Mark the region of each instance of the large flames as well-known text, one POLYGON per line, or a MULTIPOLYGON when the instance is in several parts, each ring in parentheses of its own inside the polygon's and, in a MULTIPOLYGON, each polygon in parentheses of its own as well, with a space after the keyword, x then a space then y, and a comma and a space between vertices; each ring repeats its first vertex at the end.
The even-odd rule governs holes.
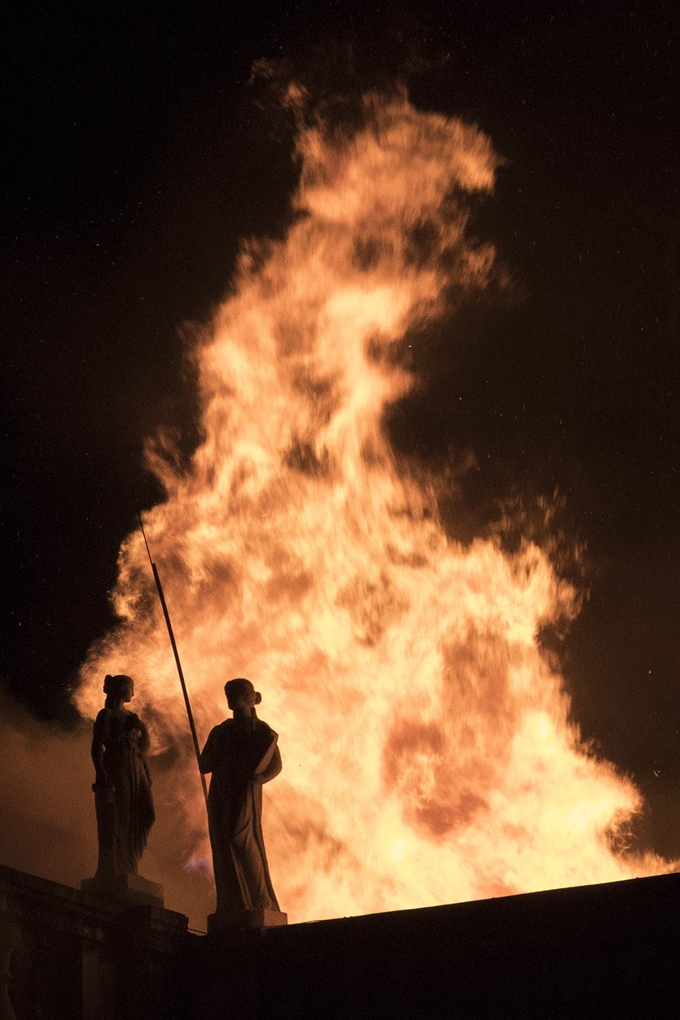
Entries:
MULTIPOLYGON (((294 920, 401 908, 627 877, 646 869, 615 854, 611 840, 639 806, 636 788, 582 748, 558 677, 536 646, 540 624, 574 611, 574 591, 555 574, 545 553, 530 541, 510 557, 491 539, 464 548, 446 537, 427 489, 397 464, 382 428, 383 411, 413 385, 402 351, 407 328, 438 316, 454 292, 484 285, 494 252, 467 239, 466 195, 491 188, 496 160, 488 139, 474 127, 413 108, 405 96, 365 98, 363 127, 343 132, 320 124, 300 128, 301 180, 294 201, 299 214, 284 240, 245 252, 234 286, 198 351, 204 437, 187 472, 174 471, 157 441, 149 460, 168 491, 168 501, 146 514, 146 530, 165 587, 201 738, 226 714, 222 685, 230 676, 247 675, 263 693, 262 715, 279 732, 285 772, 266 792, 265 824, 272 872, 280 901, 294 920)), ((208 856, 202 799, 187 741, 183 704, 140 533, 133 533, 122 546, 114 602, 121 626, 91 652, 78 704, 90 716, 100 707, 103 673, 127 671, 137 680, 136 707, 153 722, 156 745, 180 747, 175 787, 199 856, 208 856)))

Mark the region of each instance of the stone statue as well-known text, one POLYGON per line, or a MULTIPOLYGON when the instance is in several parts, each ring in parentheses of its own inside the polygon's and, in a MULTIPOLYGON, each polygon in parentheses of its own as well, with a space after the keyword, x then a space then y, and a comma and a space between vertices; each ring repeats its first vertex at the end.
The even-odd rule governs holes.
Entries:
POLYGON ((246 678, 236 678, 225 684, 225 695, 233 716, 212 729, 198 762, 202 773, 212 773, 208 801, 209 827, 217 897, 216 919, 238 915, 250 911, 261 919, 251 923, 263 925, 285 923, 285 915, 281 914, 270 878, 262 831, 262 785, 278 775, 282 767, 277 734, 257 717, 255 706, 261 702, 261 695, 246 678))
POLYGON ((146 756, 149 746, 149 736, 146 726, 138 716, 124 707, 134 695, 133 679, 124 675, 107 675, 104 681, 105 705, 95 719, 91 752, 96 774, 94 788, 99 850, 99 860, 95 880, 104 881, 120 876, 137 875, 139 861, 146 845, 149 832, 155 819, 149 772, 146 756))

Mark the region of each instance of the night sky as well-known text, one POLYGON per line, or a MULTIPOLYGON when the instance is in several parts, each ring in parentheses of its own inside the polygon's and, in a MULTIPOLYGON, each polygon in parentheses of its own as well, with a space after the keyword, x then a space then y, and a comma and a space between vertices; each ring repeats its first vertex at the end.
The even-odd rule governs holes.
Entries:
POLYGON ((387 416, 396 451, 416 457, 440 476, 457 464, 462 487, 442 500, 441 513, 451 536, 465 541, 499 528, 505 507, 515 509, 505 540, 510 547, 520 531, 553 544, 556 564, 590 594, 569 634, 543 634, 547 654, 557 655, 583 736, 640 785, 649 807, 632 834, 637 846, 680 857, 680 451, 678 330, 680 322, 680 197, 676 154, 679 118, 678 45, 680 22, 675 3, 490 4, 486 3, 355 4, 314 2, 222 5, 40 4, 28 0, 15 8, 4 34, 4 150, 2 296, 3 475, 1 513, 4 590, 0 676, 8 695, 34 715, 67 728, 77 724, 68 698, 89 645, 113 623, 107 595, 115 580, 117 550, 139 510, 162 497, 141 463, 143 438, 162 425, 177 429, 186 458, 197 441, 194 382, 184 356, 186 323, 205 321, 228 287, 240 238, 283 234, 296 181, 291 125, 262 82, 250 83, 252 62, 264 57, 304 83, 320 101, 405 81, 415 106, 461 117, 487 132, 504 161, 493 196, 476 202, 472 231, 495 245, 506 284, 464 304, 455 319, 414 338, 413 358, 423 386, 387 416), (549 529, 542 523, 547 505, 555 508, 549 529))

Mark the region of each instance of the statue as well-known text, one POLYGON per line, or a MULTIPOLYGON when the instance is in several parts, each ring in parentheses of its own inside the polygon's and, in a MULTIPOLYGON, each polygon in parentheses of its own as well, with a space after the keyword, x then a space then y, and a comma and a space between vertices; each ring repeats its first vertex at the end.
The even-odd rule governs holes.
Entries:
POLYGON ((260 919, 245 923, 262 926, 285 923, 285 914, 281 914, 270 878, 262 831, 262 785, 278 775, 282 767, 277 734, 256 715, 255 706, 261 702, 261 695, 246 678, 236 678, 225 684, 225 695, 233 716, 212 729, 199 759, 201 773, 212 773, 208 801, 209 829, 217 897, 217 909, 212 918, 227 920, 249 912, 260 919))
POLYGON ((139 862, 155 817, 146 753, 149 748, 149 732, 140 717, 123 706, 132 699, 134 692, 133 679, 124 675, 107 675, 104 681, 105 705, 95 719, 91 754, 97 776, 93 787, 97 820, 99 859, 95 882, 105 882, 122 876, 137 875, 139 862))

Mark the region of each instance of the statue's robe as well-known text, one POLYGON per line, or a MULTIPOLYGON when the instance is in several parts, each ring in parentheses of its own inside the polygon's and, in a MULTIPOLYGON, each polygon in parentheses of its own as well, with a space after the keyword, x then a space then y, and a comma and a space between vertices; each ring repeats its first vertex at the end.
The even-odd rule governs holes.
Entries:
POLYGON ((105 787, 95 786, 99 842, 99 874, 137 874, 138 864, 147 842, 149 832, 155 820, 155 814, 147 761, 139 746, 139 716, 126 710, 119 712, 104 708, 98 714, 95 724, 95 737, 103 746, 103 766, 111 786, 105 787))
POLYGON ((277 734, 255 715, 252 719, 242 720, 229 719, 212 729, 199 760, 201 772, 212 774, 208 799, 209 829, 217 897, 217 913, 226 913, 258 909, 279 910, 269 873, 262 831, 262 785, 277 776, 282 767, 277 734))

